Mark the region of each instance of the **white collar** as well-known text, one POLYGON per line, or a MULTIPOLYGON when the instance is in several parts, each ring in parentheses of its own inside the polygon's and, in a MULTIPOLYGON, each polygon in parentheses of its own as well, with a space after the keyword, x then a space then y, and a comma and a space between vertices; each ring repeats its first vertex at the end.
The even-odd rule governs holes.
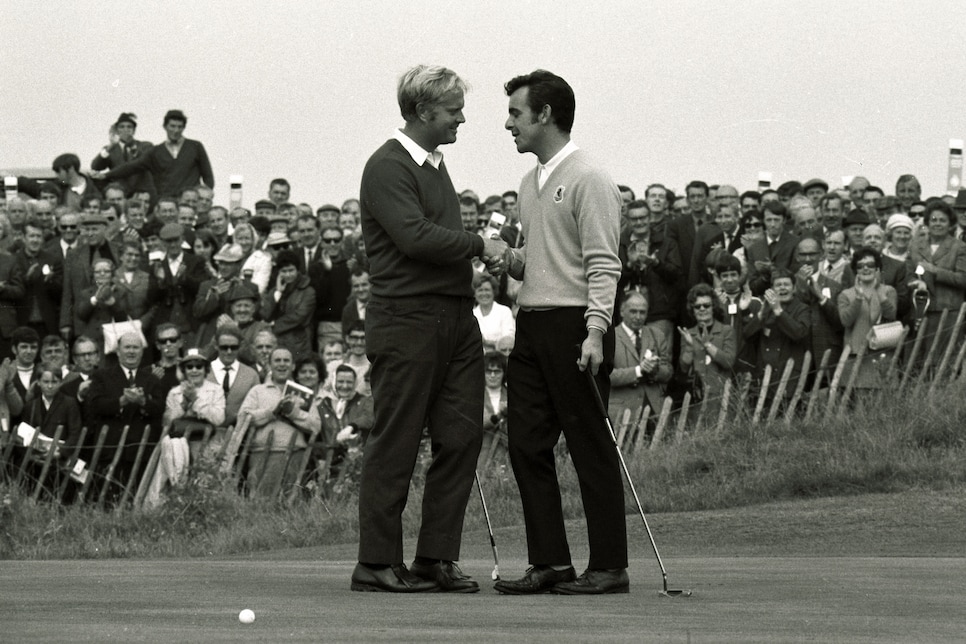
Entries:
POLYGON ((566 145, 545 164, 540 164, 545 176, 549 176, 561 162, 571 154, 579 149, 573 141, 568 141, 566 145))
POLYGON ((394 138, 401 143, 417 165, 422 166, 427 160, 438 171, 443 158, 442 152, 437 149, 432 151, 427 151, 401 130, 397 129, 394 134, 394 138))

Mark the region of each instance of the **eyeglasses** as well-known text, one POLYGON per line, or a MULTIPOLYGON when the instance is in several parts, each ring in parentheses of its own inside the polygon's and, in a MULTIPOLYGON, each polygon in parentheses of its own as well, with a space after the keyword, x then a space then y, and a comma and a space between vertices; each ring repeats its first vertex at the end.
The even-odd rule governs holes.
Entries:
POLYGON ((62 230, 78 230, 78 225, 61 225, 58 227, 62 230))
POLYGON ((643 221, 648 219, 648 216, 644 215, 646 216, 639 216, 633 217, 629 216, 627 217, 628 221, 643 221))
POLYGON ((189 363, 184 365, 184 370, 204 370, 205 368, 204 363, 189 363))
POLYGON ((763 224, 762 223, 754 222, 750 222, 745 224, 745 228, 748 229, 763 228, 763 224))
POLYGON ((92 352, 75 353, 73 354, 75 358, 82 358, 96 356, 97 354, 98 353, 92 351, 92 352))
POLYGON ((497 368, 488 368, 484 371, 489 374, 501 374, 503 373, 503 369, 497 368))
POLYGON ((255 348, 261 350, 272 349, 276 348, 272 345, 255 345, 255 348))
POLYGON ((324 238, 323 236, 322 240, 324 243, 333 244, 338 244, 342 242, 342 238, 324 238))
POLYGON ((873 269, 877 268, 875 262, 859 262, 856 264, 857 268, 869 268, 873 269))
POLYGON ((180 238, 169 238, 167 239, 161 238, 161 241, 165 243, 171 243, 180 242, 182 238, 178 237, 180 238))
POLYGON ((710 309, 712 308, 712 304, 708 303, 697 303, 692 307, 696 310, 701 310, 710 309))
POLYGON ((235 351, 239 349, 240 345, 238 344, 233 344, 229 345, 218 345, 218 349, 224 351, 235 351))
POLYGON ((165 338, 159 338, 158 341, 159 344, 175 344, 180 340, 180 336, 172 338, 171 337, 165 338))

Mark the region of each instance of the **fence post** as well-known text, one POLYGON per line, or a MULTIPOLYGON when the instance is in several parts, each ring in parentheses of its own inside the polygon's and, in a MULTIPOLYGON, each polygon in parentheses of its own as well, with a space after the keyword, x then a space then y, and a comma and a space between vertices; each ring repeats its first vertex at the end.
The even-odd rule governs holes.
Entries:
POLYGON ((890 363, 885 376, 887 382, 891 381, 896 371, 901 354, 904 349, 905 341, 909 332, 909 327, 904 325, 900 335, 898 343, 890 361, 890 363))
POLYGON ((672 398, 666 397, 663 404, 661 412, 649 450, 651 451, 655 450, 662 438, 669 419, 673 402, 672 398))
POLYGON ((632 412, 630 408, 625 408, 623 411, 619 420, 617 441, 618 445, 622 445, 626 436, 630 422, 632 412))
POLYGON ((766 365, 763 374, 761 386, 752 419, 752 425, 754 426, 758 424, 764 407, 772 375, 772 369, 771 365, 766 365))
POLYGON ((942 335, 941 331, 945 325, 949 310, 944 308, 940 316, 939 322, 937 327, 921 371, 918 375, 914 389, 913 398, 917 397, 925 381, 928 377, 929 370, 931 367, 940 342, 942 335))
POLYGON ((313 431, 307 443, 306 448, 299 465, 297 473, 297 477, 288 495, 287 503, 292 504, 297 497, 299 490, 303 488, 302 481, 305 476, 306 470, 311 459, 313 447, 321 434, 320 431, 313 431))
POLYGON ((280 495, 285 482, 286 476, 294 456, 295 444, 299 435, 299 429, 293 428, 293 432, 285 451, 285 463, 280 477, 275 487, 271 492, 270 497, 275 498, 280 495))
POLYGON ((58 450, 58 445, 60 441, 60 437, 64 429, 63 425, 59 424, 56 428, 53 440, 46 453, 40 475, 35 485, 34 491, 31 498, 35 502, 38 500, 55 454, 58 450))
POLYGON ((830 419, 833 414, 837 400, 837 394, 840 381, 846 365, 849 361, 851 357, 851 346, 846 344, 840 357, 830 385, 829 394, 826 406, 825 418, 830 419))
POLYGON ((855 357, 852 370, 849 375, 848 381, 839 403, 839 414, 843 413, 847 411, 851 396, 852 391, 859 372, 863 365, 863 360, 868 351, 867 343, 863 343, 855 357))
POLYGON ((782 375, 780 379, 778 388, 770 406, 769 411, 766 418, 767 422, 773 421, 777 415, 778 409, 784 396, 791 374, 794 369, 794 358, 789 358, 786 362, 782 375))
MULTIPOLYGON (((822 357, 808 402, 804 419, 806 422, 810 419, 818 397, 822 382, 826 375, 831 354, 831 349, 826 349, 822 357)), ((829 384, 831 384, 831 378, 829 378, 829 384)))
MULTIPOLYGON (((932 380, 929 391, 930 397, 934 392, 937 384, 941 379, 949 362, 962 326, 964 317, 966 313, 966 302, 960 308, 950 337, 937 371, 932 380)), ((937 337, 941 334, 937 333, 937 337)))
POLYGON ((717 419, 716 419, 714 432, 715 436, 718 436, 722 430, 725 422, 726 417, 730 407, 730 398, 733 385, 730 377, 725 382, 722 394, 722 400, 717 419))
MULTIPOLYGON (((799 378, 791 400, 786 411, 785 418, 786 423, 790 423, 804 391, 806 383, 808 371, 811 365, 811 353, 808 350, 804 355, 801 369, 799 373, 799 378)), ((817 372, 816 378, 821 380, 821 372, 817 372)))
POLYGON ((98 506, 103 507, 106 497, 108 488, 109 488, 117 465, 120 460, 123 450, 126 445, 126 438, 130 428, 130 425, 125 425, 123 429, 119 442, 105 477, 105 483, 100 492, 97 502, 98 506))
POLYGON ((682 442, 685 428, 688 418, 690 408, 691 396, 690 392, 686 392, 682 400, 682 406, 679 415, 675 432, 675 441, 679 444, 682 442))
POLYGON ((89 464, 88 462, 88 475, 78 495, 78 502, 83 503, 96 475, 96 468, 99 463, 108 432, 108 427, 104 424, 100 430, 93 455, 89 464))
MULTIPOLYGON (((73 469, 79 459, 80 453, 88 431, 88 426, 82 426, 79 438, 67 463, 66 468, 66 475, 61 483, 55 496, 55 501, 62 502, 68 486, 70 482, 73 469)), ((88 475, 91 476, 90 472, 88 475)))
POLYGON ((640 419, 637 426, 637 432, 632 438, 630 447, 632 455, 637 453, 638 450, 641 449, 646 439, 647 423, 652 412, 650 405, 645 405, 642 411, 640 419))
MULTIPOLYGON (((131 472, 125 485, 125 490, 118 505, 120 507, 124 507, 129 498, 133 498, 132 489, 135 485, 141 462, 145 453, 150 431, 150 426, 145 426, 142 436, 131 472)), ((164 435, 167 435, 167 430, 165 430, 164 435)))

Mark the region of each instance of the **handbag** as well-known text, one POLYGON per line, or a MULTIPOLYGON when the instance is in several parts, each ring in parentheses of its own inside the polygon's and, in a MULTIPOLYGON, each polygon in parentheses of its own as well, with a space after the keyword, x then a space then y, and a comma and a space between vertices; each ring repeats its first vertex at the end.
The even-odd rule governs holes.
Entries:
POLYGON ((870 330, 868 336, 868 348, 872 351, 877 351, 891 349, 897 347, 904 328, 902 322, 897 321, 874 325, 870 330))
POLYGON ((103 336, 104 340, 104 353, 109 354, 116 351, 119 338, 129 333, 135 333, 139 335, 143 346, 148 346, 147 342, 142 330, 141 321, 132 319, 129 316, 127 321, 117 322, 113 321, 102 325, 103 336))
POLYGON ((183 437, 189 440, 203 438, 206 433, 210 435, 214 432, 214 428, 212 424, 204 420, 194 417, 182 417, 173 420, 169 432, 170 438, 179 438, 183 437))

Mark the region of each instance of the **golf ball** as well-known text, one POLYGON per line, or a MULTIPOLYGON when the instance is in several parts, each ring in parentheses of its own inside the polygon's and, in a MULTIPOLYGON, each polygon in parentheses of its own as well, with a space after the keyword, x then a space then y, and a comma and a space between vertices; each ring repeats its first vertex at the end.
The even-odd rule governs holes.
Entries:
POLYGON ((243 609, 239 614, 238 618, 241 623, 246 624, 252 624, 255 620, 255 615, 253 611, 249 609, 243 609))

